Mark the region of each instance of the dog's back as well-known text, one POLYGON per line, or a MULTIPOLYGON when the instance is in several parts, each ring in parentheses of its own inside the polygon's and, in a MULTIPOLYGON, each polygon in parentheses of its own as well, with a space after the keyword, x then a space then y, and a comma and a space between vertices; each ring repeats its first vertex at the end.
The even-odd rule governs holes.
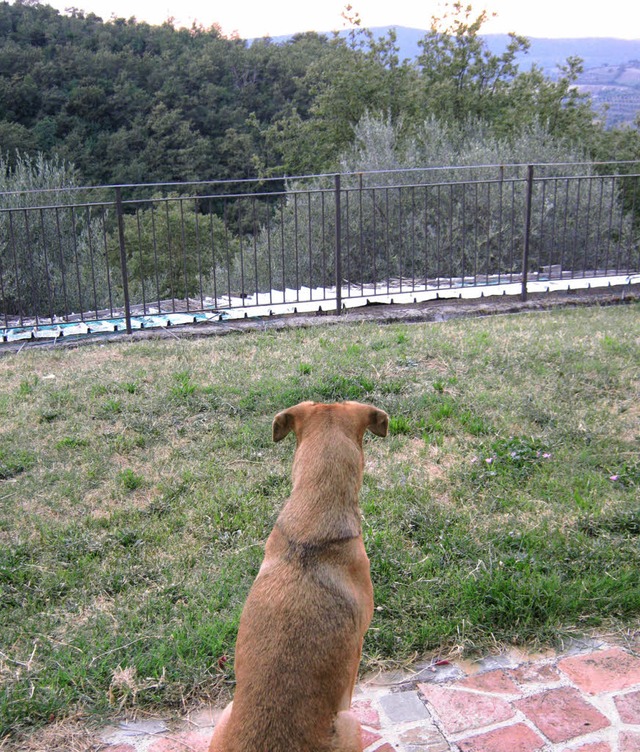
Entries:
POLYGON ((302 546, 281 539, 285 559, 273 565, 256 580, 246 603, 238 636, 236 659, 237 690, 233 707, 245 720, 229 750, 268 750, 272 752, 319 751, 332 748, 322 743, 322 739, 330 740, 332 723, 343 697, 351 692, 352 671, 344 669, 353 665, 355 655, 359 661, 362 634, 370 617, 361 615, 359 600, 345 583, 344 548, 354 546, 351 541, 302 546))

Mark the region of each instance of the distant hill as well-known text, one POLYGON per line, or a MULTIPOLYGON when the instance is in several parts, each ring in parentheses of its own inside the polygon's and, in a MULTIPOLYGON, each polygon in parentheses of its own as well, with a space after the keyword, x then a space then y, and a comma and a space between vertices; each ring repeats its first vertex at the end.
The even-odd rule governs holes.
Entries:
MULTIPOLYGON (((518 55, 517 61, 521 70, 526 70, 535 65, 552 79, 559 75, 561 67, 569 57, 580 57, 583 61, 584 72, 578 80, 579 89, 591 95, 595 108, 603 113, 608 126, 632 123, 640 112, 640 40, 626 40, 611 38, 529 38, 530 48, 528 52, 518 55)), ((422 52, 418 42, 427 34, 425 30, 400 26, 395 28, 401 59, 414 60, 422 52)), ((509 41, 508 34, 496 34, 483 36, 491 52, 498 55, 504 51, 509 41)), ((370 29, 377 38, 386 35, 390 27, 374 27, 370 29)), ((276 37, 273 41, 284 41, 290 37, 276 37)), ((340 35, 345 36, 349 31, 342 31, 340 35)))
MULTIPOLYGON (((536 64, 549 76, 556 75, 559 66, 572 56, 578 56, 583 60, 585 69, 620 65, 635 61, 640 61, 640 38, 636 40, 627 40, 612 38, 529 38, 530 46, 528 53, 519 55, 518 60, 520 67, 526 69, 536 64)), ((424 38, 427 30, 399 26, 394 27, 374 27, 370 29, 376 37, 385 36, 391 28, 395 28, 401 59, 414 60, 421 52, 419 41, 424 38)), ((505 34, 483 35, 492 53, 502 53, 509 41, 509 36, 505 34)), ((280 42, 288 40, 290 36, 273 37, 274 42, 280 42)), ((346 36, 350 31, 344 30, 339 32, 339 36, 346 36)), ((328 36, 332 35, 328 32, 324 32, 328 36)))
MULTIPOLYGON (((531 45, 529 54, 520 56, 519 62, 521 69, 536 64, 551 78, 558 75, 560 66, 572 55, 583 59, 583 72, 577 80, 578 90, 590 94, 595 108, 604 119, 608 127, 633 123, 640 112, 640 40, 625 40, 606 38, 581 38, 575 39, 530 39, 531 45)), ((490 50, 497 51, 504 49, 508 36, 486 36, 490 50)))
MULTIPOLYGON (((520 68, 528 68, 535 64, 541 68, 548 76, 553 76, 568 57, 577 56, 583 59, 585 69, 611 65, 625 64, 631 61, 640 61, 640 40, 626 40, 610 38, 578 38, 574 39, 564 38, 555 39, 549 38, 528 38, 531 45, 529 52, 518 57, 520 68)), ((427 34, 425 30, 406 27, 395 27, 401 58, 413 59, 420 54, 419 41, 427 34)), ((490 50, 495 53, 503 52, 510 38, 505 34, 483 35, 490 50)), ((391 27, 375 27, 370 30, 377 36, 384 36, 391 27)))

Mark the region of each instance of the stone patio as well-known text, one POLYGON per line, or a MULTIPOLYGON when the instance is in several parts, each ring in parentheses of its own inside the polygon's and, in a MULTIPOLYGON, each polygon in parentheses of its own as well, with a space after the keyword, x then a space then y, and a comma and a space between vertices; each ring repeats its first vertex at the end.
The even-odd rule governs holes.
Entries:
MULTIPOLYGON (((505 655, 490 657, 473 666, 445 660, 418 666, 412 671, 382 674, 362 680, 356 690, 352 707, 362 722, 364 751, 372 752, 640 752, 640 658, 628 650, 603 644, 575 646, 571 653, 530 660, 505 655)), ((207 708, 175 724, 161 721, 146 721, 109 727, 100 736, 105 752, 206 752, 218 710, 207 708)))

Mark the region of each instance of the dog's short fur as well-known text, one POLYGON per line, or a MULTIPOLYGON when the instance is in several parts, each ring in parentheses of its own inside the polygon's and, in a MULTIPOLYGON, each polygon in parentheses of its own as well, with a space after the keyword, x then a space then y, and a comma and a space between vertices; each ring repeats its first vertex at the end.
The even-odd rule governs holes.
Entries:
POLYGON ((237 639, 235 665, 237 683, 234 700, 226 708, 214 731, 209 752, 362 752, 360 724, 349 710, 361 654, 362 642, 374 609, 368 559, 363 545, 358 497, 364 466, 362 439, 367 428, 381 437, 387 434, 388 416, 383 410, 355 402, 328 404, 304 402, 277 414, 273 422, 273 439, 279 442, 293 430, 297 440, 292 472, 293 488, 267 541, 264 560, 244 606, 237 639))

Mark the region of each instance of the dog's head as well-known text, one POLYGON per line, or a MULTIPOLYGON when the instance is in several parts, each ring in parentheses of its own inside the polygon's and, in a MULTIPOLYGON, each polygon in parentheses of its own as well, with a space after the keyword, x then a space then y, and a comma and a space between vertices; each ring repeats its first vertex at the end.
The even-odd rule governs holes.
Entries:
POLYGON ((277 442, 285 438, 292 430, 295 434, 299 444, 304 434, 313 429, 320 429, 331 426, 338 426, 347 433, 353 434, 354 438, 361 442, 364 433, 367 429, 376 435, 383 437, 387 435, 388 425, 388 417, 387 413, 373 406, 351 401, 329 404, 310 402, 304 402, 282 411, 275 416, 273 423, 273 440, 277 442))

